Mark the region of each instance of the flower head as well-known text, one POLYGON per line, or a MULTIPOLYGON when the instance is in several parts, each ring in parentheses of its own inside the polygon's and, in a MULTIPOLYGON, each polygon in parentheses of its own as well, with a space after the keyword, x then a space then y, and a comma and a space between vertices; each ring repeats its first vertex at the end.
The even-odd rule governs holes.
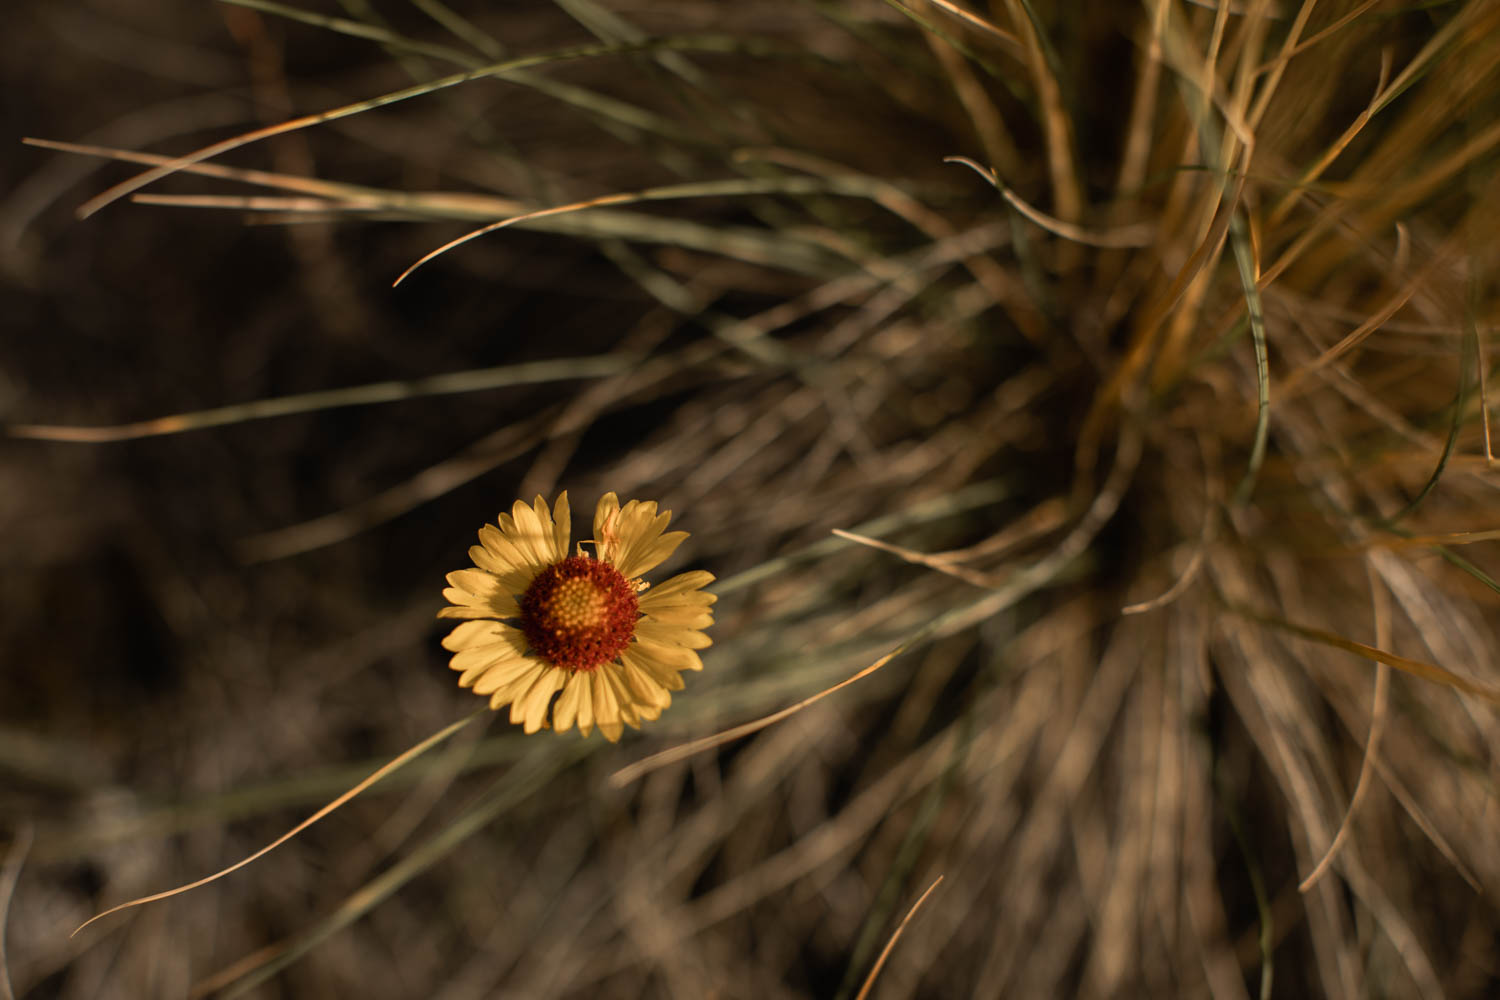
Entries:
POLYGON ((582 541, 570 556, 570 511, 565 491, 551 510, 540 495, 531 506, 519 501, 493 525, 485 525, 469 554, 476 567, 450 573, 444 596, 450 603, 438 616, 465 619, 443 641, 462 685, 490 698, 492 710, 511 704, 510 719, 532 733, 549 725, 561 732, 576 725, 586 737, 595 726, 611 741, 618 740, 626 724, 638 729, 642 720, 655 720, 671 700, 670 691, 682 689, 681 671, 702 669, 697 651, 711 643, 701 630, 711 625, 714 596, 700 589, 714 579, 705 571, 685 572, 651 588, 640 577, 670 556, 688 533, 665 531, 671 512, 657 512, 657 503, 632 500, 621 506, 614 492, 600 498, 594 515, 592 553, 582 541))

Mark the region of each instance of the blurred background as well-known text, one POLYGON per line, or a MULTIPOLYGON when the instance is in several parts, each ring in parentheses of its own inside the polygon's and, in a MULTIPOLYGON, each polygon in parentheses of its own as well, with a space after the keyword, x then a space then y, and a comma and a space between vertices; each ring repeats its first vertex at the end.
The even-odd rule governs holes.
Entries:
POLYGON ((1041 2, 674 4, 361 0, 271 3, 13 0, 0 41, 8 151, 0 166, 0 760, 5 972, 15 997, 855 997, 917 897, 942 876, 874 979, 872 996, 1491 996, 1500 986, 1496 909, 1497 474, 1492 443, 1500 11, 1491 3, 1143 3, 1090 11, 1041 2), (664 569, 718 575, 715 644, 662 719, 618 743, 520 729, 488 716, 270 855, 214 884, 71 931, 103 908, 208 875, 261 847, 404 749, 477 708, 439 648, 442 580, 501 509, 566 488, 581 512, 602 492, 658 501, 692 537, 664 569), (257 128, 446 79, 476 78, 249 144, 207 162, 231 173, 178 173, 79 220, 79 206, 148 166, 107 150, 175 157, 257 128), (894 653, 877 672, 756 734, 619 785, 610 776, 650 754, 796 704, 894 653), (462 244, 391 285, 428 251, 499 218, 623 193, 634 197, 522 223, 462 244))

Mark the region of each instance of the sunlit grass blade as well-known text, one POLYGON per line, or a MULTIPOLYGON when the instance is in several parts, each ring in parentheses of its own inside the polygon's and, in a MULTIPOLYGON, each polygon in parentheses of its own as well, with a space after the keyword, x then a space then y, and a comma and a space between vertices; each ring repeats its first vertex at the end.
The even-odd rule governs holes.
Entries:
POLYGON ((222 991, 226 1000, 249 992, 312 950, 323 941, 354 922, 448 854, 467 839, 483 830, 504 812, 545 788, 551 779, 593 750, 591 745, 578 741, 559 748, 555 745, 518 764, 495 781, 487 792, 470 808, 405 857, 345 899, 335 911, 290 938, 195 984, 194 997, 222 991))
POLYGON ((387 106, 481 79, 502 78, 517 71, 554 63, 639 52, 662 50, 705 52, 747 52, 765 55, 779 54, 786 55, 785 51, 762 42, 732 37, 705 35, 656 38, 633 44, 610 45, 606 44, 584 45, 521 57, 455 74, 321 112, 297 117, 277 124, 249 131, 201 148, 116 185, 85 203, 78 211, 79 218, 87 218, 111 203, 182 168, 259 141, 387 106))
POLYGON ((172 889, 131 900, 106 909, 83 923, 72 932, 73 937, 92 924, 120 911, 169 898, 209 884, 250 864, 279 847, 336 810, 388 775, 399 769, 410 761, 443 742, 488 711, 488 707, 481 709, 433 734, 395 757, 344 793, 264 847, 235 863, 208 876, 172 889))
POLYGON ((1242 615, 1277 630, 1351 653, 1362 658, 1386 665, 1426 681, 1448 687, 1454 690, 1480 698, 1495 705, 1500 705, 1500 686, 1471 679, 1435 664, 1406 657, 1343 637, 1327 630, 1305 625, 1243 609, 1235 609, 1242 615))
POLYGON ((856 997, 856 1000, 865 1000, 870 994, 880 973, 896 944, 910 922, 927 899, 943 881, 943 875, 935 879, 910 908, 885 945, 856 997))

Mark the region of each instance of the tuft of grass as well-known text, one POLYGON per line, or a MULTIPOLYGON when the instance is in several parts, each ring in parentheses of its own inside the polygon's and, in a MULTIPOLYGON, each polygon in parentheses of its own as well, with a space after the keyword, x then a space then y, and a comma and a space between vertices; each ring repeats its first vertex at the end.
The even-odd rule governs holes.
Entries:
MULTIPOLYGON (((34 147, 147 168, 82 193, 80 241, 115 218, 184 229, 188 250, 238 212, 257 247, 294 261, 299 291, 265 282, 252 312, 202 333, 228 397, 125 392, 113 366, 88 375, 98 394, 33 393, 4 412, 31 474, 89 447, 79 483, 127 484, 136 516, 113 525, 184 678, 137 699, 87 788, 33 776, 69 808, 26 801, 37 840, 10 909, 9 973, 24 990, 238 996, 276 979, 288 995, 442 996, 1256 995, 1492 996, 1500 862, 1492 847, 1500 621, 1491 412, 1500 190, 1500 8, 1491 3, 1139 4, 1077 18, 1075 5, 838 2, 701 8, 568 0, 526 11, 475 3, 293 4, 232 0, 221 13, 250 94, 244 126, 225 138, 188 126, 157 150, 38 137, 34 147), (706 667, 657 724, 618 747, 567 736, 461 738, 238 874, 67 941, 61 923, 222 867, 352 781, 339 763, 397 753, 471 708, 444 673, 424 613, 476 528, 512 499, 561 489, 661 498, 693 536, 680 559, 718 574, 718 620, 706 667), (339 325, 343 283, 360 289, 366 326, 339 325), (309 315, 326 317, 314 336, 265 333, 309 315)), ((34 729, 63 748, 83 723, 42 693, 34 729)), ((45 632, 46 603, 18 584, 0 597, 45 632)), ((134 359, 141 372, 176 371, 175 352, 134 359)), ((114 665, 77 652, 86 688, 114 665)))

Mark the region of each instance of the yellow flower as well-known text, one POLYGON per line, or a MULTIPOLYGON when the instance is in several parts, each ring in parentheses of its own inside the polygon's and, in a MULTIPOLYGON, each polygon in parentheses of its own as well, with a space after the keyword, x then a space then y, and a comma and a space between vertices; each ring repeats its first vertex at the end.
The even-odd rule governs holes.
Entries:
POLYGON ((622 507, 613 492, 599 499, 593 522, 593 554, 581 543, 570 557, 570 509, 564 491, 552 511, 540 495, 531 506, 519 501, 493 525, 485 524, 469 554, 476 567, 449 573, 443 596, 451 603, 438 617, 467 619, 443 640, 462 686, 489 697, 492 710, 511 704, 510 719, 531 733, 548 726, 563 732, 576 724, 585 737, 596 727, 611 741, 618 741, 625 724, 639 729, 641 720, 655 720, 671 701, 670 691, 683 689, 682 671, 703 669, 698 653, 712 641, 700 630, 711 625, 714 596, 701 589, 715 578, 705 571, 685 572, 651 588, 640 577, 669 557, 689 533, 678 531, 663 533, 672 515, 657 511, 657 503, 631 500, 622 507))

